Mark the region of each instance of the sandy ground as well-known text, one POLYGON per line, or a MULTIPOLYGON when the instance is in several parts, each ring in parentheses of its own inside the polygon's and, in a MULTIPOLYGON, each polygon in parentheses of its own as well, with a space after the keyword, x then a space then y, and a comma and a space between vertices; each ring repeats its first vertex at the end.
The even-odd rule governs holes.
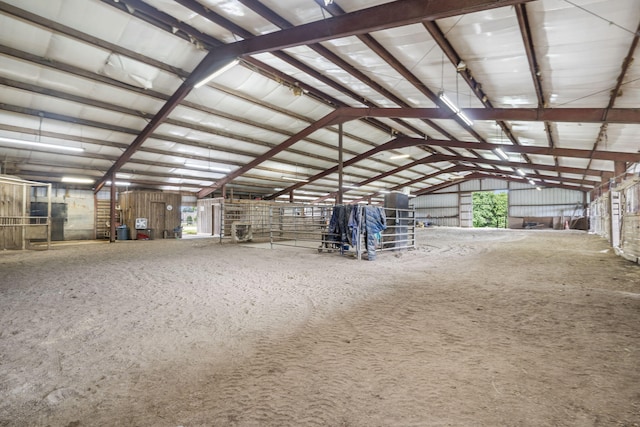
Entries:
POLYGON ((611 426, 640 426, 640 267, 614 255, 602 238, 575 231, 431 229, 420 230, 418 250, 399 253, 384 252, 371 262, 312 250, 262 249, 220 243, 213 239, 134 241, 56 246, 50 251, 0 252, 0 426, 611 426))

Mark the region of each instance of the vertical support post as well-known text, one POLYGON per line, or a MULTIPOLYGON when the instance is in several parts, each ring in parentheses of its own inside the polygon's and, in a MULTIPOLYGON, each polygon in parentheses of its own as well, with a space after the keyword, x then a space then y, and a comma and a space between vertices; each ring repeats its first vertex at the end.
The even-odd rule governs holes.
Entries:
MULTIPOLYGON (((22 221, 21 234, 22 250, 26 250, 26 230, 27 224, 30 215, 27 215, 27 190, 26 192, 27 184, 23 182, 22 187, 22 216, 21 223, 22 221)), ((50 209, 48 213, 50 216, 50 209)))
POLYGON ((336 200, 336 204, 343 204, 343 124, 341 123, 339 124, 338 151, 338 190, 336 200))
POLYGON ((47 184, 47 191, 48 191, 47 195, 48 205, 47 210, 48 214, 46 218, 47 230, 47 249, 50 249, 51 242, 52 226, 51 212, 52 206, 52 184, 47 184))
POLYGON ((289 193, 289 203, 293 204, 294 202, 294 190, 291 190, 289 193))
POLYGON ((221 188, 221 197, 223 200, 226 199, 226 185, 223 185, 221 188))
POLYGON ((109 238, 110 243, 115 242, 116 234, 115 218, 116 216, 116 188, 114 175, 111 176, 110 195, 110 240, 109 238))
POLYGON ((620 183, 624 180, 624 176, 626 169, 626 162, 622 161, 615 161, 614 164, 614 180, 616 183, 620 183))
POLYGON ((230 199, 232 203, 234 198, 233 188, 231 188, 230 191, 230 199))

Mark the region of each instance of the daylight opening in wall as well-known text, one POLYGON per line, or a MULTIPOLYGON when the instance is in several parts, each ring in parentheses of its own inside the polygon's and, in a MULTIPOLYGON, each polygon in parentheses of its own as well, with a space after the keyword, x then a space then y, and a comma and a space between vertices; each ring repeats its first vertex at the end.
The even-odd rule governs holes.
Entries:
POLYGON ((489 227, 494 228, 508 228, 508 192, 504 190, 487 192, 475 192, 472 194, 473 206, 473 228, 489 227))

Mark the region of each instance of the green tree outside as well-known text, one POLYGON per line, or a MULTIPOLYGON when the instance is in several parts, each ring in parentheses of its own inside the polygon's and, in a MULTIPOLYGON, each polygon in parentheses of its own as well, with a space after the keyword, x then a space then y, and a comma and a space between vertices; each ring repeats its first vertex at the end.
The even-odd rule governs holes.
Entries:
POLYGON ((488 227, 505 228, 506 226, 508 207, 508 194, 505 192, 475 192, 473 195, 473 226, 477 228, 488 227))

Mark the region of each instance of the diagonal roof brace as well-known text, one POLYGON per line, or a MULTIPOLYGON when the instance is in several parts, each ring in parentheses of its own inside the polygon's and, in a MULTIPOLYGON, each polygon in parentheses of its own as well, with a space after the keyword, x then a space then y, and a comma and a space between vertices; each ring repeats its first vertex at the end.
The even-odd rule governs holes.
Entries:
MULTIPOLYGON (((431 20, 527 2, 533 0, 451 0, 447 2, 432 0, 405 0, 381 5, 317 22, 310 23, 289 29, 250 38, 218 47, 207 55, 135 139, 128 148, 97 183, 94 192, 99 191, 113 174, 126 163, 137 150, 191 91, 194 85, 231 61, 249 55, 273 51, 306 44, 315 43, 331 39, 406 25, 427 20, 431 20)), ((202 194, 211 193, 203 189, 202 194)))

